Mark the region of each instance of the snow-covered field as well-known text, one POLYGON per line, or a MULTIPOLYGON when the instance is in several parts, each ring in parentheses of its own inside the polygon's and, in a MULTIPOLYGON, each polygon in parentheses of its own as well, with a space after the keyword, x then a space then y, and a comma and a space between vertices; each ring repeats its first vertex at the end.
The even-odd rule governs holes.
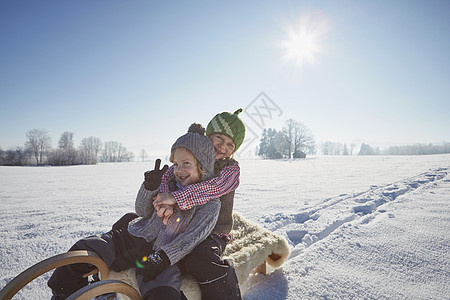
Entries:
MULTIPOLYGON (((301 160, 269 160, 249 159, 241 160, 241 184, 237 191, 235 202, 235 211, 271 230, 286 237, 292 250, 291 257, 283 267, 266 276, 254 274, 246 283, 244 299, 438 299, 450 299, 450 175, 450 154, 424 156, 311 157, 301 160)), ((65 251, 77 240, 85 236, 106 231, 123 214, 133 210, 135 196, 143 177, 143 172, 154 167, 153 161, 144 163, 103 164, 91 166, 53 167, 0 167, 0 289, 22 271, 39 261, 65 251)), ((44 284, 51 274, 47 273, 31 283, 13 299, 49 299, 51 294, 44 284)))

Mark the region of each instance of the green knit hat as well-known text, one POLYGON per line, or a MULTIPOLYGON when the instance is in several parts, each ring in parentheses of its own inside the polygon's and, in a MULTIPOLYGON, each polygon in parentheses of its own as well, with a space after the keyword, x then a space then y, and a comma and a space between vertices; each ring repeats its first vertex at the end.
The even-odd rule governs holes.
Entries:
POLYGON ((245 126, 241 119, 237 115, 242 112, 242 109, 240 108, 232 114, 228 112, 224 112, 220 113, 213 117, 211 121, 207 124, 206 135, 209 136, 216 133, 225 135, 232 139, 236 147, 235 151, 238 149, 244 140, 245 136, 245 126))

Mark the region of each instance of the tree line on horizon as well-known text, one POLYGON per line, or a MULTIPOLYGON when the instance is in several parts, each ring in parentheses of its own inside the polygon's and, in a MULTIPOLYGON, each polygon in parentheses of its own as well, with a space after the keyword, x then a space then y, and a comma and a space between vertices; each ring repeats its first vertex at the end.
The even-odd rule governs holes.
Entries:
POLYGON ((441 143, 443 144, 433 144, 431 143, 427 144, 423 144, 419 143, 410 145, 400 146, 392 146, 386 149, 380 150, 378 147, 374 148, 367 144, 362 144, 358 155, 420 155, 441 154, 445 154, 450 153, 450 143, 446 142, 441 143))
MULTIPOLYGON (((34 129, 27 132, 24 147, 18 147, 14 149, 4 150, 0 149, 0 165, 15 166, 36 165, 40 166, 45 165, 61 166, 66 165, 89 165, 101 162, 129 162, 134 160, 134 154, 130 152, 118 142, 112 141, 103 142, 97 137, 84 138, 76 148, 73 139, 74 133, 67 131, 61 134, 57 148, 53 149, 51 145, 51 139, 46 130, 42 129, 34 129)), ((300 158, 304 158, 308 155, 317 154, 317 150, 313 135, 307 126, 293 119, 288 119, 281 131, 273 128, 264 129, 255 154, 265 159, 300 158)), ((417 144, 401 146, 392 146, 386 149, 374 148, 363 142, 357 155, 422 155, 450 153, 450 143, 444 142, 440 144, 417 144)), ((352 155, 356 145, 351 143, 350 145, 328 141, 321 144, 320 149, 322 155, 352 155)), ((143 148, 139 156, 143 162, 147 154, 143 148)))
MULTIPOLYGON (((259 145, 256 149, 256 154, 265 159, 301 158, 305 158, 306 155, 317 154, 317 147, 312 133, 308 127, 302 123, 292 119, 288 119, 280 131, 273 128, 267 128, 263 130, 259 145)), ((416 144, 401 146, 392 146, 386 149, 374 148, 367 144, 363 143, 361 144, 359 152, 355 153, 357 144, 352 143, 348 145, 337 142, 326 141, 321 144, 319 148, 322 155, 336 155, 351 156, 355 154, 360 155, 418 155, 441 154, 450 153, 450 143, 444 142, 441 144, 416 144)))
POLYGON ((39 166, 46 165, 58 166, 71 165, 91 165, 100 162, 128 162, 134 159, 133 153, 129 152, 119 142, 111 141, 102 142, 98 137, 93 137, 83 138, 78 147, 75 147, 73 139, 74 133, 66 131, 61 134, 58 144, 57 149, 52 148, 52 142, 48 132, 44 129, 33 129, 26 132, 26 141, 23 147, 16 147, 15 149, 3 150, 0 147, 0 165, 18 166, 31 165, 35 165, 39 166))
MULTIPOLYGON (((423 144, 419 143, 410 145, 398 146, 392 146, 385 149, 381 149, 378 147, 373 147, 368 144, 364 143, 361 144, 360 149, 357 155, 419 155, 442 154, 450 153, 450 143, 444 142, 441 144, 423 144)), ((348 146, 345 144, 334 142, 330 142, 329 141, 322 143, 321 150, 323 155, 353 155, 353 151, 357 145, 352 143, 348 146)))

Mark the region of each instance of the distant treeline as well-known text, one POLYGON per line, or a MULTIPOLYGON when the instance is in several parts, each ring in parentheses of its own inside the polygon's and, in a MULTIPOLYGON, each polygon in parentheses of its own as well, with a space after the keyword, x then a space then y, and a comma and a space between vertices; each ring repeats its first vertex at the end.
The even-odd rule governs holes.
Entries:
POLYGON ((360 145, 359 153, 356 144, 352 143, 348 145, 343 143, 327 141, 320 144, 317 151, 311 131, 303 124, 291 119, 289 119, 281 130, 277 130, 272 128, 264 129, 256 154, 265 159, 298 158, 304 158, 307 154, 338 155, 346 156, 357 155, 419 155, 442 154, 450 153, 450 143, 446 142, 439 144, 416 144, 401 146, 392 146, 385 149, 376 148, 364 143, 360 145))
POLYGON ((441 144, 417 144, 402 146, 393 146, 386 149, 381 150, 378 148, 373 149, 370 145, 362 144, 360 150, 359 155, 422 155, 439 154, 443 154, 450 153, 450 143, 444 142, 441 144))
POLYGON ((52 148, 51 143, 51 139, 46 130, 42 129, 34 129, 26 132, 26 141, 24 147, 16 147, 15 149, 3 150, 0 147, 0 165, 18 166, 31 165, 46 165, 61 166, 65 165, 96 164, 99 162, 125 162, 134 160, 134 154, 129 152, 118 142, 111 141, 103 142, 97 137, 92 137, 84 138, 76 148, 73 141, 73 132, 67 132, 62 133, 56 149, 52 148))
POLYGON ((327 141, 321 144, 321 151, 323 155, 345 155, 343 156, 349 155, 353 155, 353 151, 355 150, 356 144, 351 144, 349 145, 336 142, 333 142, 327 141))
POLYGON ((358 153, 357 145, 353 143, 349 144, 327 141, 319 145, 315 144, 313 135, 309 128, 304 124, 292 119, 288 119, 280 131, 273 128, 264 129, 258 146, 255 154, 265 159, 301 158, 305 158, 307 154, 338 155, 348 156, 355 155, 418 155, 441 154, 450 153, 450 143, 444 142, 441 144, 415 144, 403 146, 392 146, 386 149, 374 148, 367 144, 362 143, 358 153))
MULTIPOLYGON (((418 155, 441 154, 450 153, 450 143, 444 142, 441 144, 416 144, 401 146, 392 146, 386 149, 381 149, 377 146, 376 148, 372 147, 368 144, 362 143, 358 155, 418 155)), ((321 144, 321 151, 323 155, 353 155, 354 150, 356 147, 355 143, 350 145, 327 141, 321 144)))

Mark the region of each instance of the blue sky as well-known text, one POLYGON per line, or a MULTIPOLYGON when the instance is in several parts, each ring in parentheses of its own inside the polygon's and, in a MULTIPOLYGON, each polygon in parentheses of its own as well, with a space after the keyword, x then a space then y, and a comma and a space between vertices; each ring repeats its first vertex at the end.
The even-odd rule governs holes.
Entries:
POLYGON ((247 145, 259 135, 261 127, 281 128, 288 117, 308 125, 318 143, 328 141, 350 143, 362 139, 369 142, 422 143, 450 141, 450 34, 450 1, 171 1, 167 3, 152 1, 22 1, 2 0, 0 4, 0 147, 6 149, 24 144, 26 131, 37 128, 47 129, 55 147, 63 131, 73 132, 76 145, 85 137, 94 136, 104 141, 118 141, 131 150, 146 148, 148 152, 156 151, 155 143, 169 150, 172 143, 194 121, 206 124, 217 112, 248 108, 241 116, 249 129, 247 145), (265 100, 275 109, 271 118, 267 112, 263 123, 254 113, 263 110, 260 99, 254 99, 262 92, 269 98, 265 100))

